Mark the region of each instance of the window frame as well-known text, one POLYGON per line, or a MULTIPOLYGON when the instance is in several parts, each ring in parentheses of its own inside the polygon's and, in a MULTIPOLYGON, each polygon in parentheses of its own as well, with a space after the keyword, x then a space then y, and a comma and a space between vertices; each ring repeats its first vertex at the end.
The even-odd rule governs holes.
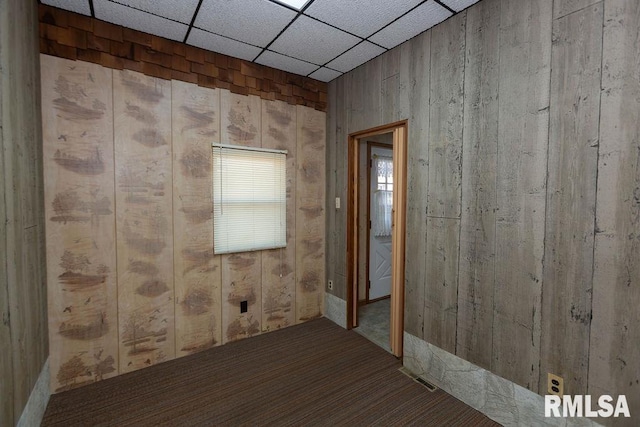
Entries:
MULTIPOLYGON (((281 248, 285 248, 287 244, 286 227, 287 229, 287 205, 286 194, 287 180, 286 176, 287 172, 287 165, 286 163, 288 152, 287 150, 268 149, 259 147, 244 146, 218 143, 211 143, 212 167, 212 175, 211 179, 212 191, 213 225, 214 240, 213 241, 213 253, 216 255, 260 251, 281 248), (255 206, 274 206, 279 214, 281 221, 279 226, 273 228, 279 230, 280 234, 278 241, 275 238, 273 244, 265 245, 249 245, 239 248, 230 246, 228 243, 225 248, 219 248, 216 251, 216 227, 223 226, 218 219, 217 210, 219 208, 222 216, 223 214, 225 205, 231 205, 238 204, 238 202, 216 203, 217 198, 216 193, 217 188, 216 181, 216 173, 219 168, 217 164, 217 159, 215 153, 216 149, 223 150, 227 150, 264 153, 269 154, 281 155, 284 156, 276 161, 281 162, 280 175, 274 179, 274 185, 279 179, 281 185, 276 188, 279 190, 278 196, 270 200, 258 200, 252 199, 246 202, 248 206, 252 206, 251 209, 260 212, 255 206)), ((224 184, 221 182, 219 185, 221 191, 224 184)), ((220 162, 222 162, 223 157, 221 153, 220 158, 220 162)))

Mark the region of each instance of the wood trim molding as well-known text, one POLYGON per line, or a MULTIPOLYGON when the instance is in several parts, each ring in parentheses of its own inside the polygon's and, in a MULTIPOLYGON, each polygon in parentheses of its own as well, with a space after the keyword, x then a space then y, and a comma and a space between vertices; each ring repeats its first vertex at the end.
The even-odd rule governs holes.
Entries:
POLYGON ((404 305, 404 272, 406 229, 406 216, 407 180, 406 169, 407 165, 408 121, 404 120, 348 135, 348 177, 347 182, 348 188, 347 233, 347 329, 357 328, 358 292, 358 219, 360 214, 358 210, 359 143, 360 139, 380 134, 393 132, 393 148, 394 166, 394 182, 393 217, 394 231, 392 235, 392 279, 390 340, 392 354, 401 358, 403 351, 404 305))

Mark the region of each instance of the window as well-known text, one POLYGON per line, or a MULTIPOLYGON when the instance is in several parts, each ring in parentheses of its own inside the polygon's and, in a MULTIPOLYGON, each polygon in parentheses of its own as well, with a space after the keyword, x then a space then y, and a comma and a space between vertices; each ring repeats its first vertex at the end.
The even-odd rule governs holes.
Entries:
POLYGON ((214 250, 216 254, 286 247, 286 151, 268 150, 245 147, 214 144, 213 150, 214 250))
POLYGON ((374 194, 373 231, 375 236, 379 237, 386 236, 391 236, 392 232, 392 218, 393 196, 393 162, 392 158, 374 155, 375 161, 376 190, 374 194))

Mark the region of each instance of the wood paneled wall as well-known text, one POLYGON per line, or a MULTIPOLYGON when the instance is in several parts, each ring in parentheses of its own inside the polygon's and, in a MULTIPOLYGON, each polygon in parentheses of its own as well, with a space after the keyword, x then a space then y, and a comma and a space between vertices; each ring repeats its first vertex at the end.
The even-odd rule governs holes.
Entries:
POLYGON ((99 65, 42 55, 42 95, 49 308, 52 391, 59 392, 249 336, 296 324, 321 315, 324 289, 325 181, 325 113, 312 108, 236 94, 224 89, 203 88, 191 83, 165 80, 126 70, 112 70, 99 65), (265 251, 220 255, 213 254, 212 142, 287 150, 287 248, 265 251), (248 300, 248 312, 240 313, 240 301, 248 300))
POLYGON ((13 426, 17 424, 48 356, 46 274, 41 132, 40 119, 40 101, 37 4, 33 2, 4 2, 0 3, 0 253, 0 426, 13 426))
POLYGON ((638 168, 640 94, 639 63, 640 6, 632 0, 569 0, 545 1, 485 0, 329 84, 328 135, 327 275, 335 281, 334 295, 345 299, 346 234, 344 210, 333 210, 334 197, 346 200, 347 134, 402 119, 409 119, 405 331, 538 393, 546 394, 548 371, 564 377, 566 394, 626 394, 633 412, 640 412, 640 355, 638 323, 640 319, 640 273, 637 264, 640 223, 637 216, 638 168))

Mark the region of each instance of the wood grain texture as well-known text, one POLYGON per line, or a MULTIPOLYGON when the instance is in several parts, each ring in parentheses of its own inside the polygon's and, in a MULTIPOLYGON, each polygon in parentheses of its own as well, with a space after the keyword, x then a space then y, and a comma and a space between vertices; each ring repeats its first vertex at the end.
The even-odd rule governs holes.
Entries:
POLYGON ((45 216, 46 220, 51 391, 59 392, 110 377, 118 374, 118 334, 115 243, 114 168, 113 148, 112 81, 111 71, 96 65, 43 56, 42 61, 43 137, 44 142, 45 194, 45 216))
MULTIPOLYGON (((346 242, 347 232, 347 204, 348 200, 347 187, 348 161, 347 157, 348 135, 348 94, 345 80, 340 79, 336 81, 336 103, 337 107, 335 131, 335 146, 327 146, 327 150, 333 150, 335 161, 329 157, 331 163, 335 162, 335 174, 328 177, 329 182, 336 181, 333 185, 335 193, 333 197, 339 197, 341 201, 341 209, 335 209, 335 203, 327 212, 328 216, 334 215, 334 226, 328 230, 335 244, 328 245, 327 262, 331 263, 334 274, 327 276, 334 279, 334 296, 347 300, 346 268, 347 252, 346 242)), ((329 204, 336 201, 329 199, 329 204)), ((331 145, 331 138, 327 143, 331 145)), ((330 130, 330 138, 333 132, 330 130)))
POLYGON ((603 0, 553 0, 553 20, 561 18, 570 14, 581 10, 589 6, 593 5, 602 1, 603 0))
POLYGON ((381 87, 382 81, 382 57, 377 57, 349 73, 347 80, 347 85, 345 88, 348 92, 347 103, 348 101, 347 130, 347 134, 375 127, 384 124, 382 102, 383 104, 381 87))
POLYGON ((593 290, 593 317, 590 336, 589 375, 588 393, 595 395, 626 395, 632 418, 612 420, 611 425, 622 425, 637 418, 640 413, 640 363, 640 333, 637 326, 640 322, 638 303, 640 299, 640 267, 637 261, 640 255, 640 123, 637 118, 640 107, 640 80, 637 75, 640 68, 640 30, 637 24, 640 20, 640 3, 614 0, 607 1, 604 16, 603 72, 597 195, 593 290))
POLYGON ((297 106, 297 143, 296 156, 297 160, 296 193, 296 323, 323 316, 325 272, 324 268, 325 246, 325 200, 326 166, 325 152, 326 138, 326 114, 303 106, 297 106))
POLYGON ((410 102, 409 100, 412 95, 410 92, 411 87, 410 82, 411 52, 414 44, 411 40, 402 44, 395 49, 390 50, 381 56, 382 64, 381 98, 382 120, 383 124, 396 122, 407 119, 411 115, 410 102))
POLYGON ((535 0, 524 5, 502 0, 501 12, 499 91, 498 167, 496 233, 496 253, 493 332, 493 352, 492 371, 536 392, 540 355, 540 330, 542 271, 544 248, 546 177, 549 112, 549 100, 552 10, 549 1, 535 0))
POLYGON ((221 343, 221 277, 220 256, 213 255, 212 142, 220 142, 220 91, 174 80, 172 84, 173 204, 176 354, 180 356, 203 350, 221 343))
POLYGON ((426 218, 429 153, 429 104, 430 56, 431 32, 429 31, 414 38, 407 43, 408 49, 403 48, 401 60, 403 64, 409 62, 407 74, 401 73, 401 86, 407 86, 410 113, 408 125, 407 172, 406 239, 405 252, 405 283, 404 330, 418 337, 423 338, 425 277, 426 269, 414 267, 425 264, 426 258, 426 218))
MULTIPOLYGON (((259 334, 262 329, 262 282, 262 252, 243 252, 245 253, 227 254, 221 255, 222 278, 222 333, 223 343, 229 342, 259 334), (247 312, 241 313, 240 306, 242 301, 247 301, 247 312)), ((261 101, 259 97, 237 95, 221 89, 221 142, 226 144, 261 147, 261 101)))
POLYGON ((37 45, 38 31, 36 3, 2 2, 0 10, 0 129, 0 349, 0 425, 12 426, 17 424, 48 356, 44 201, 43 193, 40 72, 39 55, 37 45))
MULTIPOLYGON (((337 172, 336 168, 338 157, 336 152, 337 148, 338 116, 339 109, 337 101, 338 97, 338 80, 334 80, 328 84, 329 101, 326 118, 327 123, 326 154, 326 178, 327 182, 326 191, 326 245, 327 251, 325 259, 325 269, 328 280, 334 280, 334 286, 331 290, 326 287, 325 292, 336 295, 339 289, 344 293, 344 283, 336 283, 337 272, 336 259, 340 237, 336 234, 338 210, 335 207, 335 200, 338 195, 336 179, 337 172)), ((347 299, 343 294, 342 299, 347 299)), ((346 259, 346 253, 343 258, 346 259)), ((342 199, 341 202, 347 201, 342 199)), ((342 92, 341 96, 345 96, 342 92)))
POLYGON ((175 327, 172 210, 171 82, 128 71, 113 71, 113 85, 116 173, 116 212, 118 275, 118 306, 121 374, 175 358, 175 327))
POLYGON ((424 298, 424 340, 455 354, 457 306, 459 242, 461 203, 462 146, 463 118, 463 97, 466 11, 431 29, 431 56, 429 124, 429 137, 427 201, 425 285, 424 298))
POLYGON ((542 307, 541 377, 546 377, 546 372, 552 372, 563 377, 565 394, 586 394, 587 382, 591 317, 593 260, 599 130, 600 88, 601 72, 603 5, 598 4, 554 21, 553 32, 549 141, 548 180, 544 267, 543 297, 546 302, 542 307))
POLYGON ((431 56, 430 91, 429 154, 427 212, 429 217, 460 218, 461 208, 462 139, 463 125, 463 98, 465 55, 465 34, 466 12, 462 12, 432 29, 431 34, 431 56))
POLYGON ((462 215, 461 220, 456 355, 484 368, 490 368, 492 355, 493 309, 493 299, 495 272, 495 231, 498 129, 499 48, 501 0, 486 0, 479 5, 467 11, 466 40, 466 57, 464 95, 464 117, 462 179, 462 215))
POLYGON ((295 310, 296 276, 296 170, 297 131, 296 108, 284 102, 262 100, 262 147, 270 149, 287 150, 286 161, 286 181, 287 185, 286 194, 286 247, 262 252, 262 331, 269 331, 296 324, 295 310))
POLYGON ((426 269, 424 300, 424 340, 437 346, 451 353, 455 353, 456 337, 458 268, 459 249, 458 245, 460 228, 459 220, 455 219, 428 217, 426 226, 427 230, 427 240, 425 269, 426 269))

